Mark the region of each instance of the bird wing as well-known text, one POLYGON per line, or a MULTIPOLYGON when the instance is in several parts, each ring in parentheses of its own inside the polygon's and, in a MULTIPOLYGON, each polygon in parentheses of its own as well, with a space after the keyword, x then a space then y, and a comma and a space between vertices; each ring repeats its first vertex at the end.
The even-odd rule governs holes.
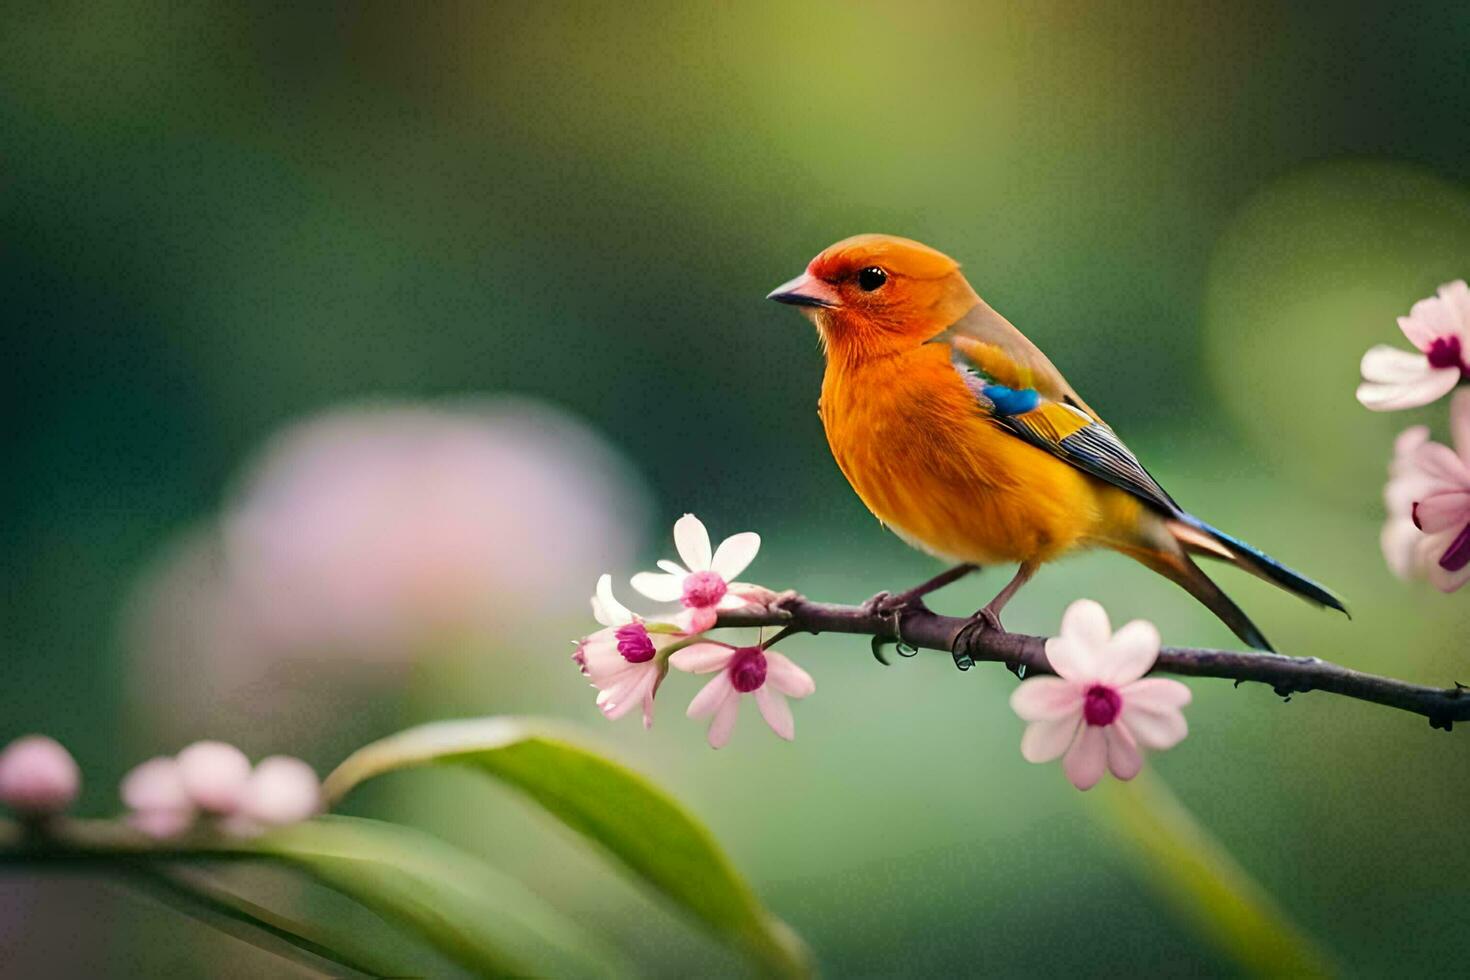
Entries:
POLYGON ((1101 417, 1086 404, 1042 351, 1007 320, 977 296, 978 303, 967 314, 930 341, 963 345, 965 355, 977 368, 1004 385, 1018 390, 1031 389, 1048 399, 1077 407, 1101 423, 1101 417))
POLYGON ((1122 489, 1170 515, 1182 514, 1181 509, 1108 426, 1078 398, 1053 365, 1023 336, 1021 354, 1032 355, 1023 360, 1010 356, 1005 348, 994 341, 948 332, 940 337, 950 345, 953 364, 970 389, 981 409, 1000 427, 1077 468, 1122 489))

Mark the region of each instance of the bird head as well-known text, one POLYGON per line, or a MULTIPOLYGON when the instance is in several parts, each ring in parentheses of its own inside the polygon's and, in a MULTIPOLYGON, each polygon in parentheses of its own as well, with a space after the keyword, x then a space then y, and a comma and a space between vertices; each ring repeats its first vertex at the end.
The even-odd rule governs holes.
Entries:
POLYGON ((804 273, 772 291, 767 298, 796 307, 816 325, 828 352, 850 355, 875 354, 918 346, 939 334, 979 303, 978 297, 960 272, 958 263, 943 253, 910 239, 868 233, 839 241, 821 252, 808 265, 804 273))

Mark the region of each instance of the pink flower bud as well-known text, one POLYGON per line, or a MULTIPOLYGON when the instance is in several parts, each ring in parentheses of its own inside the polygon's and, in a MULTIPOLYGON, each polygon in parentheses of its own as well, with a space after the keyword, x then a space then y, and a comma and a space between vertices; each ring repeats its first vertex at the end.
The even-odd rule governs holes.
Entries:
POLYGON ((120 786, 120 795, 124 805, 133 810, 146 811, 192 811, 195 805, 184 786, 177 759, 159 756, 144 762, 132 769, 124 778, 120 786))
POLYGON ((240 812, 245 818, 266 825, 285 825, 309 819, 321 809, 320 783, 313 769, 300 759, 286 756, 271 756, 261 761, 252 773, 241 800, 240 812))
POLYGON ((125 776, 120 786, 120 795, 124 805, 133 811, 128 818, 131 825, 148 836, 161 839, 177 836, 192 826, 195 815, 195 805, 184 785, 178 761, 174 758, 159 756, 141 763, 125 776))
POLYGON ((237 747, 216 741, 202 741, 191 744, 177 755, 178 770, 183 786, 192 802, 201 809, 214 814, 230 814, 238 808, 251 774, 249 759, 237 747))
POLYGON ((72 756, 55 740, 43 735, 30 735, 13 741, 0 754, 0 802, 20 814, 30 816, 44 816, 63 812, 76 798, 80 789, 80 771, 72 756))

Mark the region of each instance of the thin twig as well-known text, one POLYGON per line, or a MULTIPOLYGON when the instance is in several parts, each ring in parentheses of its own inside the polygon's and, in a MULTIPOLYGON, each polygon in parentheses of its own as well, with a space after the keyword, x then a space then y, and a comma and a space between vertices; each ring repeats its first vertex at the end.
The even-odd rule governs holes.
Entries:
MULTIPOLYGON (((814 602, 796 594, 784 594, 768 607, 720 613, 717 627, 781 626, 808 633, 833 632, 860 635, 951 654, 962 670, 976 662, 997 662, 1023 674, 1053 673, 1045 653, 1045 637, 990 630, 974 620, 938 615, 919 604, 895 614, 870 612, 859 606, 814 602)), ((1470 690, 1458 684, 1445 688, 1423 686, 1355 670, 1313 657, 1290 657, 1267 653, 1172 647, 1163 647, 1153 671, 1183 675, 1265 683, 1283 697, 1310 691, 1323 691, 1404 710, 1427 717, 1432 727, 1449 731, 1455 721, 1470 721, 1470 690)))

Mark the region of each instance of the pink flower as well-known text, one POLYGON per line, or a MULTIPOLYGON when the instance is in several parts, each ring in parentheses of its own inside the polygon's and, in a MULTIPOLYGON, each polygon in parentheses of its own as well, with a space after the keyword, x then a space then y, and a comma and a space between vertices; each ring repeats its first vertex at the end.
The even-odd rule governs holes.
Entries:
POLYGON ((23 815, 34 817, 43 817, 63 812, 74 802, 80 790, 81 778, 79 768, 70 753, 54 739, 41 735, 29 735, 11 742, 0 754, 0 803, 23 815))
POLYGON ((1460 381, 1470 376, 1470 296, 1465 280, 1458 280, 1440 287, 1437 295, 1414 303, 1408 316, 1398 318, 1398 323, 1405 336, 1417 349, 1416 354, 1385 345, 1377 345, 1364 354, 1361 364, 1363 382, 1357 390, 1357 398, 1365 407, 1379 412, 1422 406, 1434 401, 1451 391, 1460 381))
POLYGON ((243 797, 251 774, 251 765, 246 755, 235 746, 218 741, 200 741, 192 744, 181 751, 176 758, 179 775, 185 790, 194 804, 200 809, 213 814, 231 814, 238 808, 243 797))
POLYGON ((719 748, 727 743, 736 723, 741 695, 752 694, 762 715, 775 733, 786 740, 794 740, 794 720, 786 697, 805 698, 814 692, 815 686, 811 676, 782 654, 756 646, 738 648, 722 643, 709 641, 694 644, 674 652, 669 659, 673 666, 691 673, 719 672, 695 697, 686 711, 690 718, 713 715, 708 731, 708 740, 712 747, 719 748))
POLYGON ((1431 483, 1413 464, 1414 452, 1429 439, 1428 427, 1420 425, 1405 430, 1396 438, 1393 458, 1388 468, 1390 477, 1384 491, 1387 518, 1380 536, 1380 545, 1390 571, 1401 580, 1414 580, 1426 577, 1428 567, 1432 562, 1429 556, 1429 538, 1413 523, 1412 512, 1414 499, 1426 492, 1431 483))
POLYGON ((284 826, 309 819, 320 811, 322 806, 320 783, 313 769, 299 758, 276 755, 261 760, 252 771, 237 809, 225 823, 225 829, 236 836, 250 837, 274 826, 284 826))
POLYGON ((726 538, 712 554, 709 535, 704 525, 693 514, 685 514, 674 526, 675 544, 684 565, 665 560, 657 563, 664 573, 641 572, 630 580, 633 587, 648 598, 661 602, 679 601, 686 609, 674 621, 687 633, 699 633, 713 627, 719 610, 741 609, 748 603, 732 585, 733 580, 753 561, 760 548, 760 536, 753 532, 744 532, 726 538))
POLYGON ((1086 599, 1073 602, 1064 614, 1059 635, 1047 641, 1046 652, 1056 677, 1034 677, 1023 682, 1011 695, 1011 707, 1028 725, 1021 742, 1022 757, 1036 764, 1062 757, 1065 775, 1081 791, 1095 786, 1107 768, 1119 779, 1132 779, 1142 768, 1141 748, 1168 749, 1186 737, 1188 727, 1180 709, 1192 699, 1188 687, 1175 680, 1145 677, 1159 655, 1160 637, 1153 624, 1140 620, 1131 621, 1114 634, 1102 605, 1086 599))
POLYGON ((123 804, 130 809, 129 824, 151 837, 162 839, 176 836, 188 830, 196 816, 195 803, 186 787, 176 758, 159 756, 138 765, 125 776, 119 789, 123 804))
POLYGON ((1429 441, 1427 431, 1420 426, 1406 431, 1397 440, 1385 497, 1389 516, 1380 539, 1390 569, 1401 578, 1426 578, 1443 592, 1454 592, 1470 580, 1470 390, 1458 392, 1452 401, 1450 412, 1453 448, 1429 441))
POLYGON ((308 748, 323 739, 322 713, 351 714, 369 728, 392 722, 393 697, 422 658, 463 659, 470 650, 495 646, 503 671, 523 671, 581 600, 565 584, 594 580, 606 564, 632 560, 646 522, 646 493, 629 463, 585 424, 554 407, 516 397, 350 404, 290 425, 245 468, 222 514, 182 534, 141 578, 126 609, 125 636, 130 653, 128 703, 157 741, 184 744, 203 730, 254 748, 262 704, 272 706, 271 742, 308 748), (537 636, 542 642, 506 645, 495 638, 537 636))
POLYGON ((201 811, 214 819, 214 827, 239 838, 253 836, 269 828, 309 819, 321 810, 320 784, 313 770, 301 759, 271 755, 252 769, 247 757, 235 747, 218 741, 196 742, 174 757, 154 757, 136 767, 125 776, 119 791, 124 804, 129 809, 128 822, 140 832, 158 839, 177 837, 190 829, 201 811))
POLYGON ((614 720, 623 716, 635 705, 642 705, 645 728, 652 726, 654 696, 668 668, 667 658, 659 656, 660 650, 684 636, 666 624, 648 623, 618 602, 612 594, 610 574, 599 577, 592 605, 594 617, 606 628, 582 640, 572 658, 599 691, 597 704, 607 718, 614 720))

